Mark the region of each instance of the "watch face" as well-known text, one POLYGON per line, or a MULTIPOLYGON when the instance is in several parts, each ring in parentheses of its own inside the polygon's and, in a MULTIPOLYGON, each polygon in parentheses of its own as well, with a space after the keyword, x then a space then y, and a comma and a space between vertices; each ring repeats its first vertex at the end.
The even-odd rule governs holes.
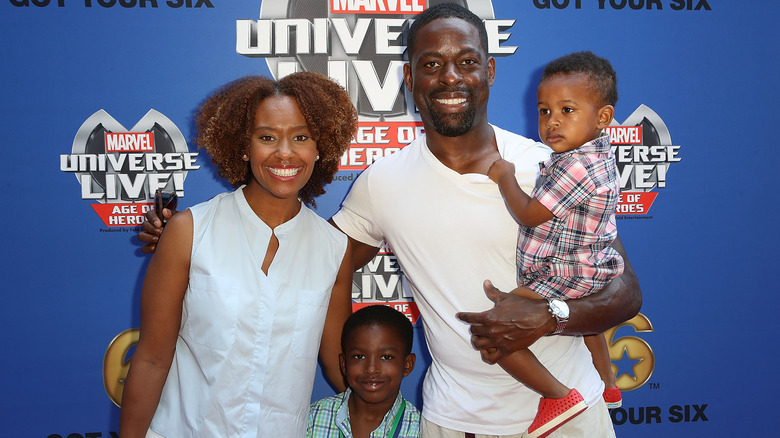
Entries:
POLYGON ((555 299, 550 301, 550 307, 551 311, 556 317, 561 318, 568 318, 569 314, 569 310, 568 305, 563 301, 555 299))

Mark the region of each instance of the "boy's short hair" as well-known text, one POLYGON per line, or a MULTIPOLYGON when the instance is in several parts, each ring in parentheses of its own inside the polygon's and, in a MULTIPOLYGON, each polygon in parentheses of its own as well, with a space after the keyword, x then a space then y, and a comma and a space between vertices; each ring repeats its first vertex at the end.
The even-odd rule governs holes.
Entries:
POLYGON ((442 18, 456 18, 461 19, 473 25, 478 31, 482 47, 485 53, 488 54, 488 36, 482 19, 461 4, 448 2, 432 5, 416 17, 409 29, 407 36, 407 57, 411 61, 411 54, 414 53, 416 36, 420 28, 437 19, 442 18))
POLYGON ((379 325, 390 328, 395 331, 404 344, 404 353, 407 355, 411 353, 413 341, 413 326, 407 317, 402 313, 388 306, 382 305, 372 305, 361 309, 352 314, 344 324, 341 341, 342 346, 342 350, 346 350, 345 345, 347 340, 358 328, 366 326, 379 325))
POLYGON ((601 99, 600 106, 607 105, 615 106, 618 100, 617 81, 616 73, 610 62, 607 59, 600 57, 589 51, 580 51, 563 56, 548 63, 543 72, 542 81, 556 74, 572 74, 581 73, 587 75, 594 84, 595 91, 599 94, 601 99))

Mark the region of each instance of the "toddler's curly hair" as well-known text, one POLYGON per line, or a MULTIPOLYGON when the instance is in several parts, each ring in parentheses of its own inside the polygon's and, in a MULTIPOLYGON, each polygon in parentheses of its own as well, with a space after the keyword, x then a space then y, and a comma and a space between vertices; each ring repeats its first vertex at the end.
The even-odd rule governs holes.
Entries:
POLYGON ((569 54, 556 59, 547 64, 544 70, 541 80, 542 81, 559 74, 571 75, 580 74, 586 75, 589 79, 591 83, 591 87, 597 94, 599 98, 598 106, 610 105, 615 106, 618 100, 617 79, 617 75, 610 61, 605 58, 600 57, 589 51, 581 51, 569 54))
POLYGON ((253 177, 248 163, 241 158, 248 153, 257 108, 264 99, 273 96, 289 96, 295 99, 305 119, 311 135, 316 144, 320 159, 316 162, 310 179, 299 192, 299 197, 304 202, 316 208, 315 197, 325 193, 324 186, 331 182, 338 169, 339 160, 348 147, 357 127, 357 113, 346 90, 326 76, 311 72, 292 73, 277 81, 264 76, 246 76, 231 82, 218 89, 200 108, 196 119, 197 133, 196 144, 208 153, 220 176, 225 178, 234 188, 246 183, 253 177))

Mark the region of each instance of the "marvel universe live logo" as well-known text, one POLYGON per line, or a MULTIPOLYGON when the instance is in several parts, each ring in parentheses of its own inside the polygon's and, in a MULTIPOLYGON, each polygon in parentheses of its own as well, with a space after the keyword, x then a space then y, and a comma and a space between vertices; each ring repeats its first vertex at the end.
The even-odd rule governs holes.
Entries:
POLYGON ((396 257, 384 243, 377 255, 362 268, 353 273, 352 296, 353 303, 352 307, 354 311, 370 305, 386 305, 392 307, 405 315, 414 325, 418 322, 420 315, 419 309, 412 296, 396 257))
MULTIPOLYGON (((373 53, 382 56, 387 55, 396 57, 402 66, 401 56, 406 48, 401 42, 402 29, 409 25, 412 19, 384 18, 357 18, 351 29, 347 24, 347 19, 342 17, 327 18, 323 17, 311 19, 294 18, 284 19, 265 19, 255 20, 241 19, 236 21, 236 51, 241 55, 249 57, 276 57, 308 54, 313 55, 329 55, 340 50, 346 55, 358 55, 363 44, 370 35, 374 37, 373 53), (337 37, 335 41, 331 39, 331 32, 337 37), (338 47, 333 47, 333 42, 338 42, 338 47)), ((488 51, 491 56, 507 56, 515 53, 518 47, 501 45, 512 34, 503 32, 514 25, 515 20, 486 19, 484 22, 488 38, 488 51)), ((332 60, 331 69, 338 66, 339 60, 332 60)), ((290 70, 295 67, 294 62, 289 65, 290 70)), ((418 11, 411 11, 404 14, 414 14, 418 11)), ((335 79, 341 78, 328 75, 335 79)))
POLYGON ((669 163, 679 162, 679 145, 643 145, 642 126, 610 126, 605 129, 609 135, 616 163, 619 169, 619 181, 622 189, 637 190, 649 190, 655 188, 664 188, 666 184, 666 175, 669 163))
MULTIPOLYGON (((621 189, 616 213, 621 216, 632 215, 646 215, 659 193, 650 190, 666 187, 666 177, 670 164, 682 160, 678 157, 680 146, 668 144, 658 144, 654 141, 648 146, 642 133, 646 122, 641 123, 633 126, 628 123, 623 126, 615 125, 607 127, 605 131, 609 134, 618 171, 619 182, 621 189)), ((641 114, 653 112, 642 105, 637 111, 641 114)), ((656 121, 658 126, 649 126, 654 129, 662 126, 662 122, 659 117, 656 121)), ((664 142, 672 142, 664 138, 664 142)), ((663 130, 667 131, 664 124, 663 130)))
MULTIPOLYGON (((146 200, 146 193, 152 193, 159 188, 164 188, 169 180, 174 180, 178 189, 183 186, 183 172, 200 169, 200 165, 196 164, 198 154, 189 152, 176 152, 164 153, 154 152, 154 149, 145 149, 149 144, 138 140, 133 147, 106 144, 106 153, 96 154, 62 154, 60 161, 60 170, 64 172, 77 173, 82 187, 82 199, 101 199, 112 201, 123 199, 138 200, 146 200), (99 189, 92 186, 97 174, 102 178, 99 189)), ((147 133, 128 133, 122 136, 132 137, 150 138, 147 133)))
POLYGON ((353 278, 353 286, 352 299, 359 302, 367 301, 376 302, 384 302, 395 300, 411 298, 411 294, 404 290, 403 283, 403 275, 395 255, 385 248, 362 268, 356 272, 353 278))
POLYGON ((80 127, 75 137, 71 154, 60 154, 60 171, 75 175, 81 187, 81 199, 99 201, 90 205, 107 227, 138 226, 144 221, 144 214, 151 209, 151 198, 157 189, 176 192, 179 197, 184 197, 184 182, 187 172, 199 169, 197 162, 198 153, 188 151, 186 141, 176 125, 161 113, 150 109, 131 130, 125 128, 104 110, 99 110, 89 117, 80 127))
POLYGON ((622 407, 610 410, 610 414, 613 424, 619 426, 623 425, 627 423, 637 425, 642 424, 667 423, 684 423, 705 422, 709 421, 705 411, 709 404, 687 404, 685 405, 676 405, 670 406, 665 412, 660 406, 630 407, 626 408, 622 407))
MULTIPOLYGON (((255 20, 241 19, 236 21, 236 52, 242 56, 270 58, 269 67, 273 76, 279 78, 303 69, 325 74, 346 88, 358 101, 358 111, 361 116, 415 118, 410 104, 405 98, 402 69, 404 63, 403 54, 406 48, 402 41, 403 29, 408 26, 413 18, 391 18, 363 17, 360 8, 366 9, 370 2, 363 2, 361 8, 346 3, 350 12, 359 15, 351 25, 345 16, 335 13, 333 17, 310 18, 264 19, 255 20), (303 59, 322 57, 322 63, 305 64, 303 59), (381 59, 386 68, 384 74, 374 61, 381 59), (371 56, 361 54, 361 49, 365 50, 364 46, 371 47, 371 56), (358 88, 366 95, 361 98, 358 88)), ((517 47, 502 45, 512 34, 503 32, 513 26, 515 20, 486 19, 484 23, 488 38, 488 51, 491 56, 508 56, 516 52, 517 47)), ((403 15, 413 15, 420 12, 412 8, 403 15)), ((399 12, 387 10, 386 14, 399 12)), ((393 6, 404 4, 400 1, 393 6)), ((374 13, 375 8, 368 11, 374 13)))
POLYGON ((424 133, 422 122, 361 122, 349 148, 341 158, 339 170, 360 170, 364 169, 378 159, 393 154, 409 144, 415 139, 424 133))
MULTIPOLYGON (((708 11, 712 10, 707 0, 672 0, 665 2, 658 0, 598 0, 598 9, 608 9, 620 10, 627 8, 634 10, 663 10, 665 3, 670 9, 678 11, 683 10, 704 10, 708 11)), ((539 9, 565 9, 571 7, 578 9, 582 9, 582 0, 533 0, 534 6, 539 9)))

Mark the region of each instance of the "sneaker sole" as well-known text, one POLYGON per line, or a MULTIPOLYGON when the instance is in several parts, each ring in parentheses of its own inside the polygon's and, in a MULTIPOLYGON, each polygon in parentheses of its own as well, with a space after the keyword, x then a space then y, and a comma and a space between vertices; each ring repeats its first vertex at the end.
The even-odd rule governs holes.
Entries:
POLYGON ((618 408, 622 406, 622 400, 618 400, 618 401, 606 403, 608 409, 613 409, 618 408))
POLYGON ((587 403, 583 400, 562 413, 554 419, 532 432, 527 433, 527 438, 544 438, 558 428, 584 411, 587 407, 587 403))

